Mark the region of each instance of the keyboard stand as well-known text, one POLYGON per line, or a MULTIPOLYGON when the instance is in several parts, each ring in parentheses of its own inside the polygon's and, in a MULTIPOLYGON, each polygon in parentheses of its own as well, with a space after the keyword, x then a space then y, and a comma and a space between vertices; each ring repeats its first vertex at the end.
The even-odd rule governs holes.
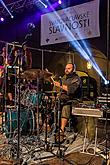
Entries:
MULTIPOLYGON (((88 132, 88 117, 85 116, 85 125, 84 136, 83 147, 83 151, 81 152, 85 153, 86 145, 87 136, 88 132)), ((97 142, 97 138, 98 129, 97 125, 98 119, 96 119, 95 122, 95 133, 94 137, 95 135, 94 142, 94 150, 93 155, 97 154, 96 153, 97 142)))

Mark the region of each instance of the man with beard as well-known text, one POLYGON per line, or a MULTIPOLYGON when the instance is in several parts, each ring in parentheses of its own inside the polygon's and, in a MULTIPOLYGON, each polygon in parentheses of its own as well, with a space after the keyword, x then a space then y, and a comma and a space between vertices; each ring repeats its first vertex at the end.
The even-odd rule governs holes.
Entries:
POLYGON ((60 142, 62 142, 64 138, 64 135, 65 127, 67 124, 70 117, 71 111, 71 100, 77 99, 81 97, 81 91, 82 85, 80 77, 76 74, 76 70, 75 65, 76 64, 68 63, 65 68, 65 73, 64 77, 59 81, 61 82, 54 81, 54 86, 59 87, 60 89, 60 93, 59 97, 60 101, 61 115, 61 119, 60 136, 60 142))

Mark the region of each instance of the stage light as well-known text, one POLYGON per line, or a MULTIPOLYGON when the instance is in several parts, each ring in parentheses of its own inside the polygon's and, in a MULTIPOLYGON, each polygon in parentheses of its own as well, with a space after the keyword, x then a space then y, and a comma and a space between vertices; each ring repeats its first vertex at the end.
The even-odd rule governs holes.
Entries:
POLYGON ((46 5, 43 7, 47 8, 49 6, 46 5))
POLYGON ((0 1, 3 6, 7 11, 8 13, 11 17, 12 19, 13 17, 13 16, 5 4, 3 0, 0 0, 0 1))
POLYGON ((87 63, 87 69, 90 69, 88 70, 92 69, 92 64, 89 60, 87 63))
POLYGON ((60 0, 57 1, 59 2, 57 3, 62 4, 62 1, 60 0))
MULTIPOLYGON (((101 70, 95 60, 89 47, 86 42, 85 43, 83 39, 81 43, 77 40, 76 39, 75 37, 70 30, 66 24, 66 32, 64 31, 63 33, 66 38, 68 38, 69 41, 70 39, 72 47, 76 48, 76 49, 79 53, 86 61, 90 61, 93 67, 96 71, 101 77, 104 81, 106 84, 107 80, 104 76, 101 70), (72 39, 74 41, 71 41, 71 37, 72 39)), ((65 25, 64 21, 63 21, 59 15, 55 10, 53 7, 51 7, 55 14, 58 19, 61 20, 62 25, 65 25)), ((77 36, 78 34, 79 39, 82 38, 81 33, 80 35, 79 31, 77 31, 77 36)), ((53 20, 53 15, 51 18, 51 15, 49 19, 52 20, 53 20)), ((59 2, 61 0, 57 1, 59 2)))
POLYGON ((2 18, 1 16, 0 21, 3 22, 4 20, 3 16, 2 18))
POLYGON ((11 16, 12 20, 14 17, 12 14, 11 16))
POLYGON ((48 7, 45 3, 40 0, 39 1, 46 9, 48 7))
POLYGON ((106 85, 108 85, 110 83, 109 80, 105 80, 104 83, 106 85))

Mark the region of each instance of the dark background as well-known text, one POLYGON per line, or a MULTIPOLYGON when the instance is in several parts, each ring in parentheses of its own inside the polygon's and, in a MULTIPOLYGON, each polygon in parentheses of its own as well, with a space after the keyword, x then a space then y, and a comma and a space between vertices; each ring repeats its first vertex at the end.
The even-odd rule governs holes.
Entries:
MULTIPOLYGON (((28 40, 28 46, 36 48, 51 50, 60 51, 65 51, 67 52, 72 50, 75 48, 70 47, 70 44, 68 43, 64 43, 51 45, 45 46, 40 46, 40 21, 41 15, 45 13, 46 12, 44 8, 42 7, 37 7, 37 6, 26 8, 25 5, 21 12, 13 12, 14 18, 15 19, 11 19, 10 16, 5 16, 5 20, 4 22, 0 22, 0 40, 8 42, 12 42, 15 41, 20 43, 21 44, 25 41, 25 37, 28 32, 27 24, 31 22, 34 23, 35 27, 35 28, 32 33, 32 38, 31 36, 28 40)), ((107 32, 107 1, 105 0, 100 0, 100 37, 93 38, 91 39, 87 39, 89 46, 98 49, 106 55, 107 49, 106 51, 107 43, 107 38, 106 40, 107 32)), ((76 5, 90 1, 90 0, 68 0, 63 0, 63 5, 55 9, 58 10, 67 7, 76 5)), ((36 57, 36 53, 38 55, 37 57, 39 62, 39 59, 41 63, 41 52, 36 51, 38 52, 33 51, 33 59, 37 58, 36 57)), ((6 0, 5 2, 6 4, 10 2, 16 2, 13 0, 6 0)), ((35 63, 35 60, 33 60, 33 67, 37 67, 37 63, 35 63)), ((49 59, 50 61, 50 57, 47 57, 48 55, 46 56, 47 64, 49 59)), ((0 51, 3 45, 4 44, 0 44, 0 51)), ((50 2, 52 3, 56 2, 54 1, 56 0, 52 1, 50 2)), ((0 7, 2 6, 1 4, 0 7)), ((0 14, 1 16, 1 12, 0 14)))

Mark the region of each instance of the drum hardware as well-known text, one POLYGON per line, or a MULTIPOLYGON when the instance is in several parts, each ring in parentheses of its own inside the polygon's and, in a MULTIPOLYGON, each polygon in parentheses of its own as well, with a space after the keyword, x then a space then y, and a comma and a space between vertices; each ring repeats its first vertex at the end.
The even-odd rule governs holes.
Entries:
POLYGON ((39 78, 43 79, 41 78, 46 79, 47 79, 53 74, 51 73, 43 70, 37 69, 30 69, 25 71, 21 74, 21 78, 23 78, 29 80, 36 80, 37 78, 41 79, 39 78))
MULTIPOLYGON (((25 100, 23 97, 23 101, 25 101, 26 99, 27 103, 26 104, 24 103, 23 102, 24 106, 31 106, 35 108, 36 106, 36 119, 37 119, 36 123, 36 127, 37 139, 38 143, 39 143, 41 139, 40 138, 40 108, 39 110, 41 102, 43 98, 44 95, 44 100, 46 100, 44 94, 42 93, 42 89, 40 92, 39 87, 40 84, 41 86, 40 82, 40 79, 44 78, 45 75, 46 77, 50 75, 49 73, 47 76, 47 72, 42 71, 39 69, 31 69, 26 71, 22 74, 22 76, 20 77, 27 79, 27 81, 32 81, 32 80, 36 81, 36 89, 30 89, 29 85, 30 86, 29 84, 28 87, 24 93, 23 91, 23 95, 25 92, 25 100)), ((45 149, 48 148, 47 145, 47 139, 46 141, 47 137, 47 130, 45 133, 45 149)), ((45 115, 46 119, 44 120, 47 120, 47 112, 46 110, 45 115)), ((46 107, 47 109, 47 104, 46 107)))
MULTIPOLYGON (((62 85, 62 79, 60 79, 60 89, 58 98, 57 95, 56 89, 54 93, 55 99, 55 105, 54 120, 55 120, 54 127, 55 125, 54 132, 54 139, 56 144, 56 141, 58 145, 57 156, 57 157, 61 158, 65 158, 62 156, 64 156, 64 152, 61 148, 60 139, 60 130, 61 116, 61 102, 60 97, 62 93, 62 87, 61 89, 62 85), (56 131, 58 131, 58 140, 57 142, 56 140, 56 131), (57 120, 56 118, 57 115, 57 120)), ((56 88, 54 85, 54 90, 56 88)))
POLYGON ((54 95, 53 96, 53 97, 57 97, 55 95, 55 92, 57 96, 57 92, 55 91, 45 91, 45 93, 50 94, 54 95))
MULTIPOLYGON (((35 131, 35 116, 34 111, 29 109, 29 110, 22 108, 20 111, 20 135, 24 135, 31 134, 35 131)), ((13 107, 10 107, 9 109, 9 106, 5 115, 5 133, 8 138, 14 138, 16 136, 17 132, 17 121, 18 111, 15 111, 17 110, 13 107)))
MULTIPOLYGON (((7 85, 10 85, 8 84, 13 85, 9 83, 11 82, 7 82, 9 81, 7 80, 12 81, 12 77, 11 79, 10 76, 14 76, 14 83, 17 84, 16 81, 17 83, 17 78, 16 74, 17 76, 16 70, 18 69, 19 71, 19 68, 15 66, 5 66, 4 73, 3 89, 5 91, 3 92, 4 96, 3 94, 4 99, 3 103, 4 107, 3 110, 6 114, 7 108, 7 85), (14 70, 14 73, 10 74, 9 73, 10 69, 14 70)), ((15 109, 18 111, 19 111, 17 118, 18 117, 17 119, 18 123, 18 128, 19 126, 18 131, 19 131, 18 133, 18 137, 20 137, 19 133, 20 133, 20 130, 19 121, 18 122, 20 115, 19 116, 20 112, 20 105, 18 104, 17 106, 16 95, 16 85, 15 88, 15 103, 14 101, 15 105, 15 109)), ((4 130, 4 121, 2 121, 3 125, 3 132, 4 130)), ((18 84, 19 82, 19 76, 18 78, 18 84)), ((19 144, 19 140, 18 138, 18 142, 19 144)), ((20 84, 19 85, 20 87, 20 84)), ((20 100, 20 97, 19 98, 20 100)), ((10 122, 11 124, 11 121, 10 122)), ((19 155, 19 152, 18 153, 19 155)))
MULTIPOLYGON (((45 132, 44 131, 45 135, 44 143, 41 144, 42 140, 41 138, 40 140, 39 123, 40 123, 39 114, 40 113, 39 110, 40 110, 39 107, 41 103, 40 102, 40 96, 41 98, 42 100, 42 97, 40 95, 40 94, 44 96, 43 98, 44 102, 45 100, 46 105, 44 106, 45 110, 45 116, 46 118, 45 122, 48 123, 47 121, 48 119, 48 99, 47 97, 47 101, 45 95, 43 95, 41 91, 40 92, 38 87, 36 87, 38 88, 35 90, 34 90, 30 91, 32 92, 32 95, 29 93, 30 95, 30 97, 29 102, 30 100, 33 106, 34 103, 34 107, 36 105, 38 106, 36 107, 38 116, 37 117, 37 136, 36 141, 37 141, 39 146, 37 147, 39 148, 40 145, 40 148, 42 144, 44 144, 44 148, 46 151, 50 151, 50 145, 47 139, 47 126, 45 132), (37 101, 35 103, 32 101, 36 100, 37 97, 37 101), (33 92, 33 91, 35 92, 33 95, 33 92), (36 96, 34 94, 35 94, 38 96, 36 96), (34 96, 34 100, 33 98, 34 96)), ((21 106, 21 82, 19 82, 20 80, 20 78, 17 82, 18 92, 18 96, 17 94, 18 98, 17 103, 17 107, 16 106, 14 107, 9 107, 10 109, 13 108, 12 109, 16 107, 17 109, 18 108, 17 110, 18 112, 20 107, 20 115, 18 114, 19 117, 22 117, 21 106)), ((54 108, 58 109, 56 111, 58 110, 59 106, 59 100, 57 99, 57 95, 56 91, 54 91, 54 95, 56 103, 56 107, 54 108)), ((39 79, 44 76, 43 75, 42 73, 41 76, 41 77, 40 77, 40 76, 39 74, 37 78, 36 76, 37 82, 36 85, 39 86, 39 81, 41 80, 39 79)), ((59 156, 59 157, 63 155, 63 151, 60 149, 58 149, 57 156, 59 156)), ((21 135, 21 131, 22 131, 20 127, 19 133, 17 138, 19 138, 20 134, 21 135)), ((19 153, 20 154, 18 150, 20 149, 18 147, 17 152, 17 157, 19 157, 19 153)), ((27 85, 27 91, 30 92, 29 85, 27 85)), ((59 126, 57 124, 57 122, 57 121, 54 122, 56 122, 55 125, 55 127, 59 126)), ((21 79, 21 73, 19 73, 18 78, 20 77, 21 79)), ((20 144, 20 141, 21 137, 20 137, 19 141, 17 140, 20 144)), ((56 120, 56 116, 54 116, 55 120, 56 120)), ((57 128, 55 128, 56 131, 57 128)), ((26 76, 25 78, 27 78, 26 76)), ((6 108, 8 108, 7 106, 6 108)), ((60 119, 59 117, 58 119, 60 119)), ((46 76, 47 78, 47 75, 46 76)))

